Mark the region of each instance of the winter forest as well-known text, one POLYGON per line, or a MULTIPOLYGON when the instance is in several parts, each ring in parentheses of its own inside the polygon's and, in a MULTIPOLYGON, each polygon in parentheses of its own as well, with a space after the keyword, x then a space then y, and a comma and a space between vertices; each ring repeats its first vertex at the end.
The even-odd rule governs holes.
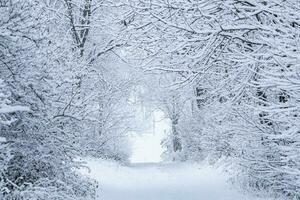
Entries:
POLYGON ((0 0, 0 200, 300 200, 300 0, 0 0))

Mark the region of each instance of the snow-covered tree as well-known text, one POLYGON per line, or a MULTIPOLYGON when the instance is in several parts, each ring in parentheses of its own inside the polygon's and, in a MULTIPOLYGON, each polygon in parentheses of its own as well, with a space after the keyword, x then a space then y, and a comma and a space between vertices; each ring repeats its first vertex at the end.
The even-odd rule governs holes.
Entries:
MULTIPOLYGON (((128 31, 135 33, 130 37, 134 38, 131 46, 145 52, 145 56, 139 58, 145 61, 142 67, 148 71, 166 74, 173 73, 178 77, 173 84, 182 87, 189 85, 194 89, 193 108, 194 113, 190 115, 193 126, 188 127, 190 123, 186 123, 186 137, 194 147, 183 145, 183 149, 191 150, 190 154, 196 154, 209 156, 216 160, 223 156, 232 159, 232 163, 240 169, 239 177, 244 177, 245 183, 254 187, 274 191, 278 194, 283 194, 289 198, 299 198, 299 156, 295 153, 299 151, 299 100, 299 11, 299 2, 277 0, 267 1, 245 0, 247 1, 233 0, 218 1, 212 0, 190 1, 173 0, 169 1, 131 1, 123 3, 132 8, 130 23, 127 23, 128 31)), ((191 156, 197 158, 203 156, 191 156)))
POLYGON ((99 57, 111 51, 116 32, 107 25, 113 23, 111 18, 104 19, 105 14, 100 12, 104 10, 108 13, 107 8, 101 7, 103 2, 79 1, 26 1, 16 0, 12 1, 0 1, 1 19, 0 76, 6 86, 1 86, 0 112, 1 121, 0 130, 1 146, 1 178, 1 198, 8 199, 94 199, 96 183, 80 175, 76 169, 83 165, 75 160, 79 157, 86 156, 108 157, 119 160, 126 160, 128 156, 126 138, 126 132, 128 111, 122 108, 125 104, 132 83, 129 76, 124 78, 124 70, 115 73, 117 63, 116 58, 109 54, 105 59, 99 57), (80 41, 74 41, 74 31, 80 35, 80 41), (71 20, 76 20, 76 28, 72 27, 71 20), (68 5, 72 3, 72 14, 68 5), (108 66, 114 68, 107 70, 108 66), (100 26, 101 23, 108 26, 100 26))

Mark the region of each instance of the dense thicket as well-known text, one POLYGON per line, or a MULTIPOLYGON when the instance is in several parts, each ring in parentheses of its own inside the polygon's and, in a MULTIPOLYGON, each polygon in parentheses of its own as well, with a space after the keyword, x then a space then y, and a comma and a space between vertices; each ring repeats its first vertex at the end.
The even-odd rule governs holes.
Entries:
POLYGON ((59 1, 11 0, 0 0, 0 157, 0 199, 71 199, 94 199, 96 184, 79 174, 77 169, 83 164, 75 160, 84 156, 92 156, 110 158, 124 161, 128 158, 127 144, 125 136, 128 120, 128 112, 126 99, 129 94, 132 83, 130 75, 124 76, 125 71, 119 72, 120 68, 113 65, 121 65, 110 52, 122 44, 118 42, 118 24, 113 22, 117 19, 114 12, 106 10, 108 5, 104 5, 103 1, 86 1, 64 0, 59 1))
POLYGON ((143 69, 152 73, 160 74, 163 80, 171 74, 174 78, 169 82, 169 86, 177 91, 177 96, 173 96, 176 100, 168 104, 175 106, 182 102, 183 88, 193 88, 193 92, 186 96, 185 110, 180 104, 180 114, 173 121, 173 133, 171 137, 179 138, 181 145, 180 149, 174 148, 174 141, 171 151, 181 150, 180 159, 202 159, 209 156, 213 162, 225 156, 232 165, 239 169, 237 175, 243 183, 254 188, 269 190, 278 194, 282 194, 291 199, 300 199, 299 186, 300 176, 299 99, 300 95, 299 74, 300 14, 299 16, 300 0, 287 1, 279 0, 264 1, 250 0, 227 0, 223 1, 209 0, 186 1, 182 0, 153 0, 151 1, 131 1, 125 4, 132 8, 131 16, 133 20, 128 20, 128 31, 134 31, 133 45, 145 54, 140 58, 145 60, 143 69))

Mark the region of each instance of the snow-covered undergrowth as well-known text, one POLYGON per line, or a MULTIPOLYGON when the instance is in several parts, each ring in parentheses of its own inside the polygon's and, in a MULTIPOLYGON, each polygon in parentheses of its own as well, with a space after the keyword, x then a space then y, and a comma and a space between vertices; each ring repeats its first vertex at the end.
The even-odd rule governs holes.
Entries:
POLYGON ((91 171, 85 170, 82 172, 95 179, 99 182, 98 195, 98 199, 105 200, 190 200, 271 200, 273 199, 262 197, 257 197, 250 195, 244 194, 235 189, 228 181, 228 177, 219 169, 213 168, 207 165, 202 165, 190 163, 137 163, 126 166, 122 166, 114 162, 99 160, 88 160, 88 165, 91 171))

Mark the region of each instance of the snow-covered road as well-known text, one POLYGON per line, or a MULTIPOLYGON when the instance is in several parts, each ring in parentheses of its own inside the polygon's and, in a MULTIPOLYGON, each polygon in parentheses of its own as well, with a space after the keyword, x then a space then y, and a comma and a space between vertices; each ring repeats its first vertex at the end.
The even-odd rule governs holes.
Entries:
POLYGON ((232 188, 230 184, 226 181, 226 177, 218 170, 208 167, 198 167, 200 166, 195 164, 173 163, 166 164, 154 163, 144 163, 132 164, 129 166, 121 166, 115 163, 104 161, 89 161, 89 165, 91 169, 89 175, 98 180, 99 182, 99 200, 259 200, 268 200, 265 198, 262 199, 247 195, 245 195, 232 188))

